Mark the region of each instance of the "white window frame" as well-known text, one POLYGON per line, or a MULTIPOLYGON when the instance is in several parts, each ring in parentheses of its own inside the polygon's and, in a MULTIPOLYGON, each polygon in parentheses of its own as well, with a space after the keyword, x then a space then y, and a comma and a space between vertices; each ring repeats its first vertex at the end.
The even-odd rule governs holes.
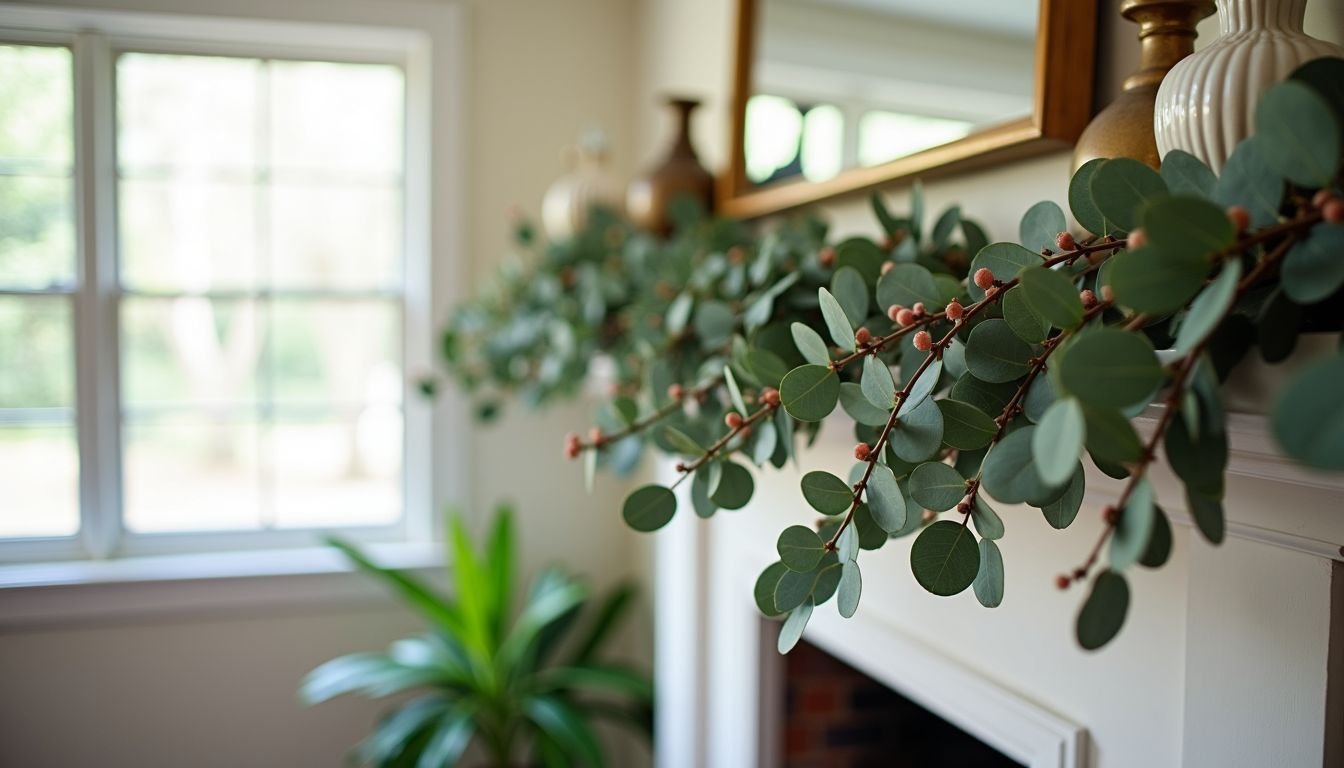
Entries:
MULTIPOLYGON (((76 369, 76 422, 80 461, 80 532, 74 537, 0 541, 0 586, 188 577, 192 571, 175 561, 170 569, 141 565, 161 555, 216 551, 245 551, 250 574, 330 571, 331 558, 310 554, 320 531, 333 530, 358 541, 390 544, 381 549, 409 564, 434 557, 441 531, 438 513, 449 499, 466 501, 464 431, 444 427, 459 422, 466 405, 449 391, 430 403, 418 392, 414 378, 433 369, 433 322, 444 316, 460 282, 462 173, 443 173, 461 164, 462 9, 452 6, 427 30, 410 18, 402 28, 383 26, 399 14, 380 13, 378 2, 344 8, 329 22, 324 0, 297 0, 278 9, 263 0, 246 0, 230 10, 250 17, 225 19, 116 10, 55 9, 0 4, 0 41, 66 45, 73 53, 76 232, 80 280, 73 300, 76 369), (125 50, 392 64, 405 72, 404 253, 401 299, 403 323, 403 514, 395 526, 153 534, 128 532, 122 525, 119 349, 114 85, 116 53, 125 50), (255 550, 280 550, 269 566, 255 559, 255 550), (450 43, 437 63, 430 57, 434 46, 450 43), (277 15, 322 18, 318 22, 271 18, 277 15), (123 559, 100 571, 95 560, 123 559), (37 562, 69 567, 9 565, 37 562)), ((238 563, 217 557, 201 559, 219 575, 241 575, 238 563)))

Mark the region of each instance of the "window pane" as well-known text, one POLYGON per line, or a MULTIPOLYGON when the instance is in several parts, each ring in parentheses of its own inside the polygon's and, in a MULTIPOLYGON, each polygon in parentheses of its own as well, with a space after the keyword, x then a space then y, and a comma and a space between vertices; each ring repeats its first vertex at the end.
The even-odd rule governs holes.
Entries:
POLYGON ((273 394, 278 403, 377 403, 398 405, 401 399, 402 381, 399 359, 400 316, 396 305, 390 302, 277 301, 272 311, 271 368, 273 394))
POLYGON ((967 135, 974 126, 971 122, 918 115, 914 115, 880 111, 873 111, 865 114, 859 122, 859 160, 861 165, 874 165, 953 141, 967 135))
POLYGON ((215 300, 199 297, 164 298, 125 298, 121 318, 122 348, 122 401, 133 412, 138 406, 231 405, 256 402, 257 376, 263 353, 263 313, 255 301, 215 300))
POLYGON ((324 172, 339 171, 398 174, 402 166, 403 100, 403 74, 399 68, 383 65, 274 61, 271 70, 271 107, 274 117, 271 145, 274 166, 278 169, 305 169, 324 172))
POLYGON ((74 359, 70 298, 62 296, 44 296, 24 297, 0 296, 0 409, 67 408, 73 406, 74 378, 73 371, 74 359))
POLYGON ((73 95, 71 53, 66 47, 0 45, 0 165, 10 165, 57 174, 67 174, 73 161, 72 130, 72 107, 73 95))
POLYGON ((175 416, 167 421, 132 421, 123 427, 124 456, 123 461, 125 520, 128 529, 138 532, 165 532, 257 529, 262 515, 261 477, 258 457, 262 432, 255 420, 226 416, 175 416))
POLYGON ((804 118, 804 138, 801 155, 801 163, 804 176, 810 181, 819 181, 831 178, 841 171, 843 164, 844 123, 843 114, 836 106, 820 105, 809 110, 804 118))
POLYGON ((71 536, 79 530, 78 476, 79 464, 75 430, 69 425, 16 426, 3 419, 0 423, 0 475, 4 488, 4 501, 0 505, 0 537, 71 536))
POLYGON ((123 170, 180 176, 212 171, 251 172, 257 168, 257 108, 259 91, 264 85, 261 60, 240 58, 127 53, 117 58, 118 164, 123 170))
POLYGON ((389 185, 357 186, 338 184, 316 185, 277 184, 272 190, 273 273, 277 287, 325 288, 393 288, 399 285, 402 247, 401 189, 389 185))
POLYGON ((206 291, 214 289, 246 289, 258 285, 257 230, 256 226, 257 186, 251 183, 213 181, 197 176, 175 176, 165 180, 122 180, 119 199, 122 282, 131 289, 206 291))
POLYGON ((311 418, 281 418, 272 431, 276 526, 287 528, 391 524, 398 519, 402 506, 402 415, 396 405, 372 405, 361 409, 350 419, 311 418))

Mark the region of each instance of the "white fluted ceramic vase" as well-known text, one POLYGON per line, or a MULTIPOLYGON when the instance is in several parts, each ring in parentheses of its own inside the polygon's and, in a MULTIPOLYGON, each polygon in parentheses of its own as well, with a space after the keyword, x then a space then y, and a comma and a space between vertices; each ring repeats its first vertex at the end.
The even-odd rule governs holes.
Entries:
POLYGON ((1261 93, 1307 61, 1326 56, 1344 56, 1344 49, 1303 33, 1303 22, 1307 0, 1216 0, 1222 34, 1216 41, 1179 62, 1170 70, 1160 86, 1155 105, 1154 126, 1159 153, 1164 156, 1170 149, 1181 149, 1194 155, 1218 172, 1237 144, 1252 134, 1255 106, 1261 93))

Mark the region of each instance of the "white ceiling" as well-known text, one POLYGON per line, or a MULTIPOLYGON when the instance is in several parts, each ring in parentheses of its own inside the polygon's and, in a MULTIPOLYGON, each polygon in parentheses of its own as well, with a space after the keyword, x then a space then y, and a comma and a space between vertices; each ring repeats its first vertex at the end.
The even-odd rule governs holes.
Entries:
POLYGON ((811 4, 822 6, 837 6, 901 16, 954 27, 965 27, 986 31, 997 31, 1008 35, 1034 37, 1037 25, 1038 0, 805 0, 811 4))

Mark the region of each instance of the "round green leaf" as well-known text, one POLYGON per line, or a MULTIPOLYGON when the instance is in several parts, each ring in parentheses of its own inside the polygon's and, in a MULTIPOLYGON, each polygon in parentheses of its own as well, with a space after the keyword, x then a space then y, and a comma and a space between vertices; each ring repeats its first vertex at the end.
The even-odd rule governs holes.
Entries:
POLYGON ((774 454, 778 437, 777 430, 773 422, 767 419, 758 422, 751 438, 750 454, 752 460, 757 466, 761 466, 768 462, 774 454))
POLYGON ((1059 386, 1084 404, 1098 408, 1117 410, 1145 402, 1163 382, 1163 370, 1154 352, 1151 342, 1142 334, 1107 328, 1080 334, 1063 352, 1063 360, 1057 367, 1059 386))
POLYGON ((723 371, 724 383, 730 397, 730 401, 739 414, 746 415, 750 413, 745 403, 735 377, 730 366, 724 366, 723 371))
POLYGON ((1059 233, 1067 230, 1067 223, 1064 213, 1054 201, 1040 201, 1027 210, 1019 224, 1019 239, 1026 248, 1037 251, 1044 249, 1057 250, 1056 239, 1059 233))
POLYGON ((992 418, 973 405, 950 399, 936 401, 942 413, 944 424, 943 440, 947 445, 960 450, 974 450, 986 446, 997 431, 997 426, 992 418))
POLYGON ((1023 412, 1029 421, 1039 424, 1044 417, 1046 412, 1058 399, 1053 383, 1052 377, 1048 375, 1038 375, 1033 380, 1023 401, 1023 412))
POLYGON ((994 509, 977 494, 971 509, 971 520, 982 539, 989 540, 996 540, 1003 537, 1005 530, 1002 520, 994 509))
POLYGON ((1194 300, 1182 321, 1176 337, 1175 350, 1188 355, 1209 336, 1223 319, 1232 305, 1242 273, 1240 261, 1234 259, 1228 261, 1217 277, 1194 300))
POLYGON ((1344 258, 1339 257, 1344 251, 1344 226, 1317 225, 1305 240, 1295 245, 1288 253, 1282 265, 1281 276, 1283 291, 1298 304, 1311 304, 1324 300, 1344 286, 1344 258))
POLYGON ((817 572, 800 572, 791 570, 786 567, 785 572, 779 579, 774 592, 774 600, 777 610, 782 613, 789 611, 809 600, 817 580, 817 572))
POLYGON ((864 395, 872 405, 885 411, 890 411, 894 406, 894 401, 896 390, 890 371, 885 364, 875 356, 869 356, 864 359, 861 377, 861 388, 864 395))
POLYGON ((1026 374, 1029 368, 1028 360, 1033 356, 1032 348, 1015 334, 1003 319, 990 319, 978 324, 971 333, 967 342, 966 361, 971 374, 983 381, 994 383, 1004 383, 1016 380, 1026 374))
POLYGON ((1204 494, 1193 488, 1186 486, 1186 496, 1188 509, 1198 528, 1209 542, 1216 545, 1221 543, 1225 536, 1225 519, 1221 502, 1217 499, 1204 494))
POLYGON ((1085 489, 1085 472, 1081 463, 1077 463, 1065 492, 1057 499, 1041 507, 1042 513, 1049 524, 1054 528, 1063 530, 1068 527, 1076 517, 1083 500, 1085 489))
MULTIPOLYGON (((705 519, 712 517, 717 508, 710 498, 710 475, 704 467, 696 471, 691 481, 691 497, 693 509, 698 517, 705 519)), ((717 462, 711 462, 708 466, 718 467, 717 462)), ((720 478, 714 478, 716 482, 720 478)))
POLYGON ((804 475, 801 481, 801 487, 804 498, 813 509, 824 514, 833 515, 847 512, 853 501, 853 494, 849 485, 839 477, 823 471, 812 471, 804 475))
POLYGON ((771 617, 780 615, 784 612, 776 609, 774 593, 782 576, 789 570, 782 562, 775 562, 766 568, 760 575, 755 583, 753 593, 758 608, 764 616, 771 617))
POLYGON ((1119 304, 1141 312, 1163 314, 1181 308, 1202 287, 1209 268, 1203 258, 1161 249, 1152 244, 1118 254, 1109 260, 1106 278, 1119 304))
POLYGON ((1106 158, 1096 158, 1079 167, 1071 179, 1068 192, 1068 202, 1073 216, 1087 231, 1097 235, 1108 234, 1107 222, 1093 201, 1090 186, 1093 175, 1099 166, 1106 161, 1106 158))
MULTIPOLYGON (((1008 281, 1015 277, 1024 268, 1041 264, 1042 259, 1040 255, 1015 243, 1001 242, 988 245, 979 252, 972 261, 969 271, 973 274, 981 268, 988 268, 998 281, 1008 281)), ((984 291, 971 280, 966 287, 970 295, 977 302, 985 297, 984 291)))
POLYGON ((1113 464, 1125 464, 1138 462, 1142 455, 1142 444, 1130 421, 1117 411, 1088 408, 1084 410, 1086 426, 1086 446, 1094 458, 1113 464))
POLYGON ((1275 437, 1289 456, 1311 467, 1330 470, 1344 469, 1344 397, 1340 397, 1340 382, 1344 380, 1344 357, 1334 357, 1309 367, 1285 388, 1274 408, 1271 420, 1275 437))
POLYGON ((813 611, 813 604, 810 599, 791 610, 782 626, 777 641, 777 649, 780 654, 786 654, 799 642, 813 611))
POLYGON ((950 399, 964 402, 988 414, 999 414, 1016 393, 1017 386, 1011 383, 991 383, 980 380, 968 374, 962 376, 955 382, 949 395, 950 399))
POLYGON ((736 323, 736 315, 726 303, 715 301, 704 301, 696 309, 693 322, 696 334, 700 337, 702 346, 706 349, 721 347, 731 339, 736 323))
POLYGON ((1034 464, 1032 453, 1032 441, 1038 427, 1028 426, 1011 432, 991 448, 984 461, 982 472, 982 486, 994 498, 1007 504, 1028 503, 1038 504, 1053 497, 1052 488, 1041 479, 1034 464))
POLYGON ((879 277, 882 264, 886 261, 887 255, 871 239, 860 237, 852 237, 836 245, 836 268, 850 267, 858 271, 868 283, 875 284, 879 277))
POLYGON ((805 526, 795 525, 787 528, 781 533, 777 541, 777 550, 784 565, 793 571, 810 572, 816 568, 826 551, 824 543, 814 529, 805 526))
POLYGON ((1089 185, 1092 198, 1097 208, 1110 224, 1122 231, 1131 231, 1138 226, 1140 210, 1145 203, 1168 192, 1160 175, 1147 165, 1135 159, 1122 157, 1109 160, 1101 164, 1092 176, 1089 185))
POLYGON ((860 503, 855 509, 853 524, 858 534, 860 548, 867 551, 879 549, 888 540, 888 533, 879 526, 873 518, 868 504, 860 503))
POLYGON ((1002 603, 1004 588, 1004 573, 1002 555, 996 544, 988 539, 981 539, 978 544, 980 560, 979 569, 973 583, 973 589, 978 601, 985 607, 993 609, 1002 603))
POLYGON ((1146 478, 1140 478, 1136 484, 1120 514, 1120 518, 1110 538, 1109 547, 1110 568, 1114 571, 1121 571, 1138 562, 1146 550, 1150 541, 1154 523, 1154 503, 1152 487, 1146 478))
POLYGON ((1203 162, 1193 155, 1183 150, 1172 149, 1162 159, 1160 173, 1170 192, 1174 195, 1189 195, 1207 198, 1212 196, 1217 179, 1215 175, 1203 162))
POLYGON ((846 266, 836 270, 832 277, 830 291, 842 308, 850 324, 854 326, 861 325, 868 315, 870 301, 868 284, 856 269, 846 266))
POLYGON ((1173 535, 1170 523, 1166 515, 1160 507, 1155 506, 1153 526, 1147 547, 1138 562, 1142 565, 1149 568, 1158 568, 1165 564, 1169 558, 1173 544, 1173 535))
POLYGON ((818 366, 829 366, 831 359, 827 345, 818 333, 804 323, 794 322, 790 327, 794 342, 799 352, 808 363, 818 366))
POLYGON ((843 382, 840 386, 839 402, 844 411, 853 419, 860 424, 872 427, 883 427, 890 417, 890 411, 879 408, 873 405, 864 394, 860 384, 852 382, 843 382))
POLYGON ((816 573, 816 580, 812 592, 812 601, 814 605, 820 605, 829 600, 835 593, 841 577, 841 564, 835 552, 828 552, 822 559, 816 573))
POLYGON ((940 379, 943 365, 941 360, 935 358, 921 373, 910 388, 909 394, 902 402, 898 411, 898 417, 904 417, 923 405, 926 400, 936 388, 940 379))
POLYGON ((768 350, 756 348, 752 348, 747 351, 744 361, 750 372, 759 382, 763 386, 773 387, 777 388, 785 375, 787 375, 789 368, 779 356, 768 350))
POLYGON ((933 399, 927 397, 923 402, 895 423, 889 437, 889 444, 893 453, 903 461, 914 463, 923 461, 934 455, 942 445, 944 428, 942 413, 933 399))
POLYGON ((834 344, 844 350, 853 352, 855 348, 854 330, 842 306, 826 288, 818 288, 818 295, 819 304, 826 326, 834 344))
POLYGON ((936 311, 941 305, 941 297, 931 273, 925 267, 915 264, 898 264, 881 277, 877 283, 876 298, 879 310, 885 312, 891 305, 899 305, 909 308, 919 302, 923 302, 929 311, 936 311))
POLYGON ((1085 650, 1095 650, 1105 645, 1117 634, 1123 625, 1129 603, 1129 589, 1123 575, 1109 571, 1105 571, 1098 574, 1093 583, 1092 589, 1077 619, 1076 630, 1079 643, 1085 650))
POLYGON ((793 369, 781 382, 780 392, 782 404, 789 415, 800 421, 807 422, 821 421, 834 410, 839 398, 840 384, 839 379, 834 370, 827 366, 817 365, 806 365, 793 369))
POLYGON ((874 466, 866 488, 866 494, 869 510, 875 523, 889 534, 901 530, 905 527, 907 513, 904 496, 891 469, 879 463, 874 466))
POLYGON ((1213 498, 1221 498, 1224 487, 1224 473, 1230 455, 1226 435, 1207 430, 1192 436, 1184 419, 1175 419, 1169 426, 1164 437, 1165 454, 1172 468, 1185 485, 1213 498))
POLYGON ((1051 323, 1036 313, 1027 301, 1022 286, 1016 286, 1006 292, 1001 302, 1003 319, 1018 337, 1024 341, 1033 344, 1043 341, 1049 333, 1051 323))
POLYGON ((939 513, 955 507, 965 496, 967 491, 966 480, 952 466, 939 462, 928 462, 918 466, 911 474, 909 484, 911 496, 922 507, 939 513))
POLYGON ((1023 271, 1019 276, 1019 287, 1024 293, 1024 298, 1033 311, 1056 327, 1063 329, 1072 329, 1082 321, 1083 308, 1078 291, 1071 280, 1062 272, 1042 267, 1033 267, 1023 271))
POLYGON ((1164 252, 1198 256, 1206 262, 1213 255, 1232 245, 1235 238, 1234 229, 1224 209, 1200 198, 1181 196, 1164 196, 1151 201, 1141 211, 1141 221, 1148 240, 1164 252))
POLYGON ((754 491, 754 480, 751 474, 745 467, 730 461, 724 461, 723 466, 723 472, 721 480, 711 496, 711 500, 720 508, 730 510, 739 509, 745 506, 750 500, 754 491))
POLYGON ((837 604, 840 615, 845 618, 850 618, 856 613, 862 589, 862 581, 859 567, 855 561, 849 560, 842 563, 842 573, 838 588, 837 604))
POLYGON ((1255 115, 1256 133, 1261 139, 1267 162, 1280 174, 1296 184, 1311 188, 1328 187, 1339 167, 1340 153, 1340 127, 1329 105, 1322 96, 1304 83, 1290 80, 1272 86, 1260 96, 1255 115))
POLYGON ((1046 412, 1035 431, 1031 445, 1036 470, 1047 485, 1057 486, 1068 480, 1084 447, 1085 424, 1083 410, 1074 398, 1066 398, 1057 401, 1046 412))
POLYGON ((918 582, 928 591, 936 595, 949 596, 957 594, 971 586, 980 569, 980 551, 974 536, 967 527, 947 519, 932 523, 920 533, 912 546, 910 556, 912 572, 918 582))
POLYGON ((1272 224, 1277 218, 1279 206, 1284 193, 1283 176, 1269 163, 1268 156, 1271 150, 1267 147, 1268 141, 1260 136, 1253 136, 1238 145, 1223 166, 1214 191, 1214 198, 1218 204, 1228 206, 1236 204, 1245 206, 1250 212, 1253 226, 1260 227, 1272 224))
POLYGON ((670 489, 657 485, 648 485, 638 489, 628 496, 623 506, 623 517, 628 526, 637 531, 646 532, 655 531, 667 524, 675 514, 677 504, 676 497, 670 489))

